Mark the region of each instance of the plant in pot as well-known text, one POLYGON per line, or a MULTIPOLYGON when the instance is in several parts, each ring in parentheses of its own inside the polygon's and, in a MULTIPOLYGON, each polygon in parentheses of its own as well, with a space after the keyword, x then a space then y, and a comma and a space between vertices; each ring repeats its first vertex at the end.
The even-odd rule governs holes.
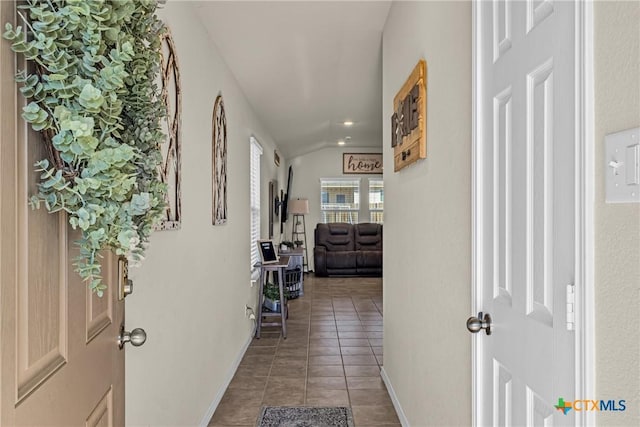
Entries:
POLYGON ((294 243, 296 248, 298 248, 302 246, 303 245, 303 241, 299 240, 296 240, 294 243))
POLYGON ((264 288, 264 307, 265 307, 274 312, 280 312, 280 298, 279 285, 272 283, 267 283, 264 288))
POLYGON ((288 241, 282 241, 280 245, 281 252, 282 251, 288 251, 294 248, 294 242, 288 241))

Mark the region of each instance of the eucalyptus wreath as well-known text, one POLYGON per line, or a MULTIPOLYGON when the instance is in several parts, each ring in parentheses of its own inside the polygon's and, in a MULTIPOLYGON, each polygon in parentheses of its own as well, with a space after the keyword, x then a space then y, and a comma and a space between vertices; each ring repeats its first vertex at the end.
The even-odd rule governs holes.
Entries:
POLYGON ((110 248, 134 262, 141 261, 151 233, 164 212, 166 187, 159 179, 158 172, 162 157, 159 146, 166 139, 159 123, 166 113, 156 80, 160 70, 161 56, 160 37, 165 28, 155 13, 159 1, 151 0, 29 0, 17 9, 23 26, 6 25, 3 37, 12 42, 12 49, 26 58, 29 69, 17 72, 16 81, 21 84, 20 91, 29 100, 21 115, 33 129, 42 133, 49 155, 35 164, 35 170, 40 173, 38 192, 30 197, 31 208, 39 208, 42 203, 50 213, 65 211, 72 228, 81 230, 78 256, 74 261, 75 269, 92 290, 101 296, 106 286, 102 281, 99 250, 110 248))

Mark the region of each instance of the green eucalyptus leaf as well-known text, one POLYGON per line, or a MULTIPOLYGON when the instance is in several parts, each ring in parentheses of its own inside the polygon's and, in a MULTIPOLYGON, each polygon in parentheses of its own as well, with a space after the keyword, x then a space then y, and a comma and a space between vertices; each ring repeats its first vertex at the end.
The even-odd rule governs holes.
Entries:
POLYGON ((35 131, 47 131, 51 145, 63 163, 50 164, 46 159, 36 162, 34 167, 41 177, 36 192, 28 200, 32 209, 44 206, 50 212, 67 211, 70 226, 82 229, 82 237, 77 243, 80 255, 74 261, 75 270, 95 293, 101 296, 106 286, 102 280, 99 251, 108 248, 133 260, 142 258, 155 223, 162 217, 167 186, 159 181, 157 171, 162 160, 159 147, 165 140, 160 123, 165 114, 161 93, 155 82, 160 69, 160 36, 165 29, 155 14, 156 1, 113 0, 109 1, 61 0, 28 1, 18 5, 19 11, 26 11, 25 17, 29 30, 27 35, 22 27, 6 23, 3 37, 9 41, 13 50, 22 54, 33 66, 17 73, 15 79, 28 102, 21 114, 35 131))
POLYGON ((79 98, 79 103, 86 108, 91 111, 97 110, 104 103, 104 99, 100 90, 94 87, 90 84, 86 84, 83 88, 79 98))

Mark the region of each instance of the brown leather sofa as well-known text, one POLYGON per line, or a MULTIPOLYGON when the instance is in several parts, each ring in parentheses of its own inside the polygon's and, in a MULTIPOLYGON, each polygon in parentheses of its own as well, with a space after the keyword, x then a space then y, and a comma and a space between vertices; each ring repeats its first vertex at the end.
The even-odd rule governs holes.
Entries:
POLYGON ((328 224, 318 224, 315 230, 314 265, 316 276, 382 276, 382 258, 383 238, 382 225, 373 223, 350 224, 346 223, 330 223, 328 224))

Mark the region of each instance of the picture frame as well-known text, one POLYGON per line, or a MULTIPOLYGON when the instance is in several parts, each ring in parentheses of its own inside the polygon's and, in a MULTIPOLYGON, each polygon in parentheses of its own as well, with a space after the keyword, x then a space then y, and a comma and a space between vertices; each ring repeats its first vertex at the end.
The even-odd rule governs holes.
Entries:
POLYGON ((269 183, 269 239, 272 239, 274 235, 274 224, 279 220, 280 204, 280 200, 278 194, 278 184, 277 180, 271 180, 269 183))
POLYGON ((272 240, 259 240, 255 243, 257 244, 261 260, 262 265, 268 264, 277 263, 279 260, 272 240))
POLYGON ((351 175, 356 174, 356 175, 365 174, 383 174, 383 157, 382 153, 343 153, 343 174, 351 175))

